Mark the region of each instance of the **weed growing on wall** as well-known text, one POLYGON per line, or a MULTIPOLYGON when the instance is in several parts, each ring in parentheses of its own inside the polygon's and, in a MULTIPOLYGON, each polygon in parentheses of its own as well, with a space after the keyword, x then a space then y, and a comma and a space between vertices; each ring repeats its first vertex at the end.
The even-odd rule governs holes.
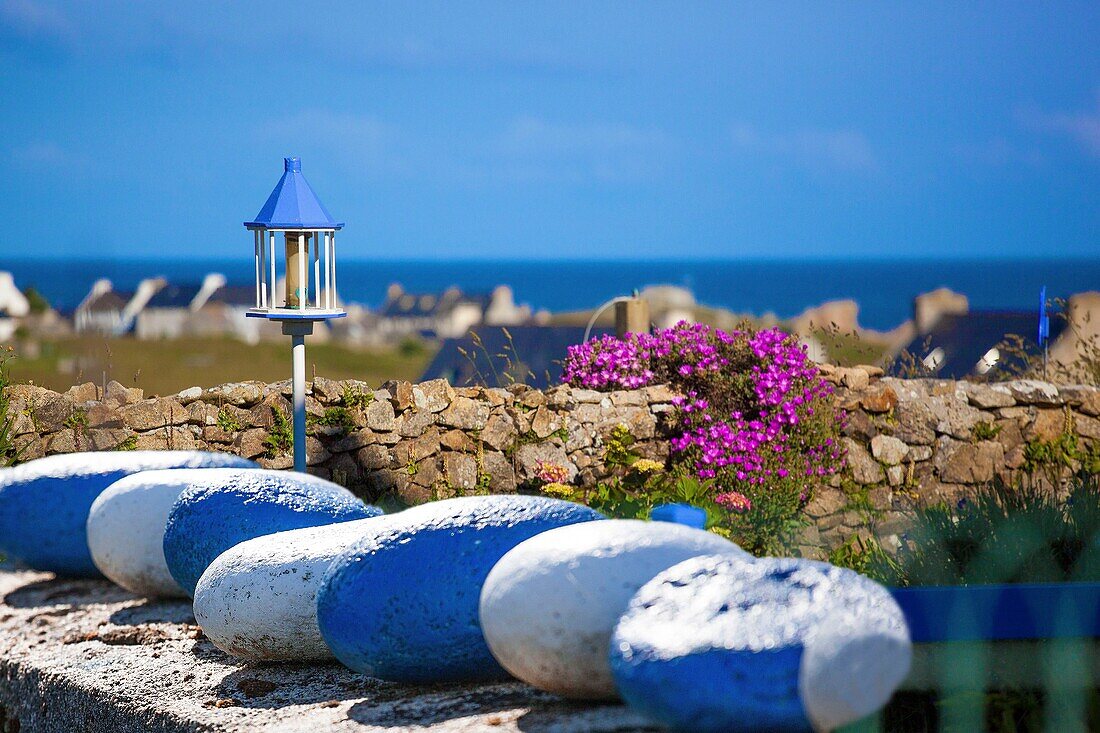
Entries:
POLYGON ((10 373, 8 363, 14 356, 14 347, 0 347, 0 467, 12 466, 19 462, 20 451, 14 442, 13 428, 15 419, 10 410, 10 398, 6 389, 11 385, 10 373))
POLYGON ((291 423, 286 413, 280 407, 272 407, 272 414, 273 422, 268 434, 263 441, 266 449, 265 457, 272 458, 289 453, 293 447, 293 435, 291 423))
POLYGON ((744 548, 758 554, 781 552, 804 522, 802 510, 810 499, 815 485, 841 469, 844 458, 838 435, 845 417, 832 406, 832 386, 823 379, 797 339, 776 329, 723 331, 706 325, 681 323, 673 328, 650 334, 629 334, 623 339, 606 336, 569 348, 562 379, 573 386, 599 390, 632 389, 667 382, 682 395, 675 400, 674 436, 671 442, 674 476, 689 475, 705 484, 707 499, 725 510, 723 525, 744 548))

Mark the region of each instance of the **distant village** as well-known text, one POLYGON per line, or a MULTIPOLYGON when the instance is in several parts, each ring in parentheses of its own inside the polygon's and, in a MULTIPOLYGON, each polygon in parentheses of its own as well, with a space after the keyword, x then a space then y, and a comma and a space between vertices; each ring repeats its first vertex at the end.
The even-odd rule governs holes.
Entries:
MULTIPOLYGON (((506 379, 491 361, 500 359, 512 372, 506 377, 542 386, 556 378, 567 346, 581 342, 589 324, 591 336, 613 331, 614 318, 609 310, 593 321, 593 310, 554 314, 516 302, 512 287, 501 284, 488 293, 467 293, 454 286, 439 292, 409 292, 396 283, 389 286, 384 303, 378 309, 344 303, 349 317, 331 321, 316 330, 314 338, 356 348, 386 347, 416 338, 439 348, 423 378, 445 377, 456 384, 506 379)), ((642 289, 635 296, 646 302, 653 328, 667 328, 680 321, 703 321, 727 330, 748 319, 756 326, 779 326, 799 335, 817 362, 860 361, 886 363, 905 353, 934 376, 957 379, 987 373, 1003 356, 997 347, 1015 335, 1019 348, 1036 352, 1037 311, 972 310, 966 296, 944 288, 914 297, 912 318, 885 332, 860 327, 858 304, 851 300, 834 301, 810 308, 795 318, 781 320, 773 315, 738 314, 698 304, 689 289, 661 284, 642 289), (861 349, 867 358, 855 359, 852 348, 861 349)), ((98 279, 72 313, 58 313, 34 293, 21 291, 10 272, 0 272, 0 344, 28 338, 51 340, 80 334, 151 341, 189 337, 224 337, 251 344, 283 337, 277 324, 245 316, 255 304, 254 287, 229 285, 222 274, 210 273, 198 283, 174 283, 160 277, 142 280, 134 290, 117 290, 110 280, 98 279)), ((1083 341, 1100 344, 1100 291, 1072 295, 1050 322, 1049 358, 1066 362, 1079 357, 1083 341)))

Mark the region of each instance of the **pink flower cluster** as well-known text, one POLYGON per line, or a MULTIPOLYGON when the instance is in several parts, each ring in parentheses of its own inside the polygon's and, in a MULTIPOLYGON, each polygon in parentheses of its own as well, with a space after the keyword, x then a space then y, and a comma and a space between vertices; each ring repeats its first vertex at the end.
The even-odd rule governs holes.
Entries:
POLYGON ((538 460, 536 463, 536 478, 545 483, 568 483, 569 479, 569 474, 567 468, 558 464, 538 460))
MULTIPOLYGON (((718 478, 724 486, 765 487, 777 481, 796 482, 808 492, 810 482, 838 471, 843 451, 834 439, 837 425, 833 415, 814 415, 832 393, 832 386, 823 379, 797 339, 776 329, 729 333, 700 324, 679 323, 675 328, 619 340, 609 336, 570 348, 563 379, 573 385, 597 389, 640 387, 662 379, 685 392, 673 401, 679 410, 680 434, 671 441, 672 450, 686 460, 701 479, 718 478)), ((737 506, 742 506, 728 497, 744 495, 732 490, 721 495, 737 506)))
POLYGON ((742 493, 732 491, 720 493, 715 496, 715 502, 724 508, 730 511, 741 514, 745 513, 751 510, 752 506, 751 500, 742 493))
POLYGON ((606 389, 634 389, 650 384, 655 374, 646 366, 649 356, 647 349, 649 335, 627 334, 626 338, 620 340, 608 334, 579 345, 569 346, 563 374, 563 381, 573 385, 597 390, 606 389))

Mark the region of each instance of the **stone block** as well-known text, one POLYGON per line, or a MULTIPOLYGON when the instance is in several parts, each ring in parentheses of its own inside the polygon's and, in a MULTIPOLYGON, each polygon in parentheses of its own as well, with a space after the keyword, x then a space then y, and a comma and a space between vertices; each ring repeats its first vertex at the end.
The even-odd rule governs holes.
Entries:
POLYGON ((862 445, 849 438, 843 438, 844 443, 847 450, 847 461, 855 481, 860 484, 867 485, 882 482, 885 477, 882 467, 868 452, 862 445))
POLYGON ((480 430, 486 427, 489 416, 489 405, 464 397, 455 397, 439 415, 439 422, 443 425, 465 430, 480 430))
POLYGON ((512 462, 507 456, 502 453, 493 451, 487 451, 482 458, 482 469, 489 477, 489 490, 496 494, 511 494, 516 492, 517 484, 515 473, 512 462))
POLYGON ((106 386, 102 399, 105 401, 111 401, 119 405, 126 405, 135 403, 144 399, 144 391, 138 388, 128 388, 115 380, 111 380, 106 386))
POLYGON ((977 484, 992 481, 997 471, 1004 463, 1004 447, 995 441, 984 441, 973 443, 955 441, 945 436, 938 441, 934 464, 942 481, 949 483, 977 484))
POLYGON ((1036 380, 1017 380, 1005 383, 1005 384, 1018 404, 1027 405, 1047 405, 1051 406, 1063 404, 1063 400, 1059 397, 1058 388, 1054 385, 1047 382, 1036 380))
POLYGON ((464 432, 456 429, 445 431, 440 437, 440 443, 442 448, 451 451, 457 451, 472 454, 477 452, 478 448, 477 443, 464 432))
POLYGON ((599 519, 600 515, 584 506, 538 497, 492 496, 462 498, 425 504, 381 519, 354 548, 338 557, 325 573, 317 599, 318 622, 323 638, 339 660, 353 669, 381 679, 404 682, 444 682, 503 678, 506 674, 487 649, 478 617, 478 600, 488 572, 507 551, 538 533, 563 525, 599 519))
POLYGON ((557 414, 552 412, 543 405, 537 408, 531 418, 531 430, 539 440, 547 438, 562 427, 563 421, 557 414))
POLYGON ((735 732, 763 730, 834 730, 872 714, 884 706, 908 673, 912 650, 904 615, 887 590, 855 572, 808 560, 764 558, 748 565, 735 558, 714 556, 690 559, 662 573, 640 589, 615 629, 610 646, 610 662, 617 688, 627 702, 656 723, 678 730, 735 732))
POLYGON ((221 385, 203 390, 201 397, 204 401, 220 406, 226 404, 242 407, 251 407, 262 400, 267 390, 267 385, 257 381, 248 381, 221 385))
POLYGON ((40 458, 0 472, 0 552, 33 568, 68 575, 94 577, 99 575, 87 544, 86 527, 89 511, 96 497, 111 484, 125 476, 145 470, 215 466, 249 466, 254 465, 237 457, 216 453, 127 451, 123 452, 84 452, 40 458))
POLYGON ((86 382, 79 385, 76 385, 68 389, 65 393, 73 402, 78 404, 100 400, 99 388, 92 382, 86 382))
POLYGON ((478 478, 477 462, 473 456, 454 452, 443 453, 443 479, 451 487, 464 490, 471 490, 477 486, 478 478))
POLYGON ((316 597, 325 571, 334 559, 353 546, 376 519, 361 519, 324 526, 290 530, 258 537, 240 543, 219 556, 203 573, 195 590, 194 613, 197 621, 213 644, 227 653, 242 659, 259 662, 320 660, 331 659, 332 654, 322 638, 317 624, 316 597))
POLYGON ((412 390, 413 402, 417 410, 424 410, 434 413, 442 412, 451 404, 455 397, 454 390, 445 379, 434 379, 413 386, 412 390))
POLYGON ((359 465, 365 469, 371 471, 382 469, 389 469, 397 466, 394 459, 392 451, 382 445, 368 445, 357 452, 356 457, 359 465))
POLYGON ((64 395, 56 395, 46 400, 35 404, 30 408, 33 423, 40 432, 47 433, 55 432, 64 429, 77 410, 70 396, 64 395))
POLYGON ((902 441, 895 437, 879 435, 872 438, 870 443, 873 457, 887 466, 896 466, 904 460, 909 451, 909 446, 902 441))
POLYGON ((200 576, 221 553, 245 540, 286 530, 330 524, 381 515, 381 511, 364 504, 344 488, 313 476, 282 471, 258 470, 243 471, 226 469, 190 479, 172 509, 166 524, 163 547, 166 563, 173 578, 189 595, 193 595, 200 576))
POLYGON ((895 408, 898 402, 898 395, 892 388, 887 385, 876 385, 868 390, 861 398, 860 403, 865 410, 871 413, 886 413, 895 408))
POLYGON ((516 546, 499 560, 487 577, 480 598, 479 617, 487 644, 495 659, 514 676, 534 686, 560 696, 584 699, 615 699, 616 693, 608 662, 607 651, 613 629, 636 591, 656 575, 683 560, 701 555, 721 554, 749 561, 751 557, 727 540, 708 532, 675 523, 609 520, 568 526, 546 531, 516 546))
POLYGON ((983 409, 1010 407, 1016 404, 1011 389, 1002 384, 987 384, 968 382, 962 382, 960 385, 971 405, 983 409))
MULTIPOLYGON (((376 432, 387 432, 395 429, 396 423, 394 406, 389 401, 381 400, 373 400, 365 410, 367 427, 376 432)), ((425 415, 424 427, 431 423, 430 416, 425 415)))
POLYGON ((484 428, 480 434, 480 439, 487 445, 496 450, 500 451, 514 444, 518 436, 514 420, 508 414, 491 414, 487 420, 484 428))

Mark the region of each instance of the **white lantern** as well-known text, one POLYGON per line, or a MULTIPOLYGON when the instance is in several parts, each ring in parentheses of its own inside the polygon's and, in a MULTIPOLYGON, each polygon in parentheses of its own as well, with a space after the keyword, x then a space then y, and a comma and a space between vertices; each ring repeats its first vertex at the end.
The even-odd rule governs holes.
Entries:
POLYGON ((317 197, 301 172, 300 158, 284 158, 284 174, 254 220, 244 224, 254 235, 255 275, 255 307, 248 312, 249 316, 280 320, 302 320, 317 321, 346 316, 345 311, 340 307, 336 297, 335 232, 344 226, 332 217, 317 197), (277 293, 279 253, 282 253, 285 293, 277 293))
POLYGON ((336 298, 335 234, 344 224, 335 220, 320 201, 302 174, 300 158, 284 158, 284 174, 255 219, 244 224, 254 235, 255 275, 255 306, 245 315, 281 322, 283 333, 292 337, 294 425, 294 468, 302 473, 306 470, 305 439, 305 336, 312 334, 314 322, 347 316, 336 298), (282 251, 285 294, 276 293, 278 254, 282 251))

